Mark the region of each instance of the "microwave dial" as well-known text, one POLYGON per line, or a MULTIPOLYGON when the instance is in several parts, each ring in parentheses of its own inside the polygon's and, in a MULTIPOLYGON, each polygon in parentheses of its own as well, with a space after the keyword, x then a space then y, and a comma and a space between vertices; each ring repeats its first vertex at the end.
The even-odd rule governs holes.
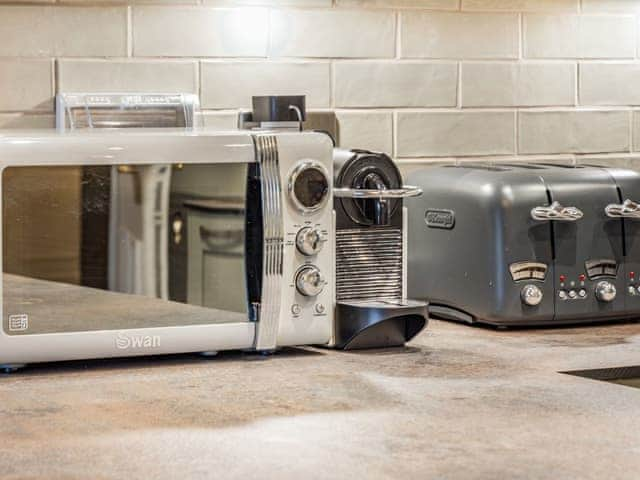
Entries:
POLYGON ((289 195, 293 204, 304 214, 311 214, 316 212, 324 207, 329 199, 330 185, 328 173, 324 166, 320 163, 312 160, 308 160, 299 163, 294 169, 290 176, 288 185, 289 195))
POLYGON ((308 297, 314 297, 318 295, 323 291, 326 281, 319 269, 313 265, 306 265, 301 267, 296 274, 295 280, 295 284, 298 291, 301 294, 308 297))
POLYGON ((319 229, 310 227, 304 227, 296 234, 296 245, 299 252, 306 256, 312 256, 318 254, 321 250, 326 239, 326 238, 319 229))

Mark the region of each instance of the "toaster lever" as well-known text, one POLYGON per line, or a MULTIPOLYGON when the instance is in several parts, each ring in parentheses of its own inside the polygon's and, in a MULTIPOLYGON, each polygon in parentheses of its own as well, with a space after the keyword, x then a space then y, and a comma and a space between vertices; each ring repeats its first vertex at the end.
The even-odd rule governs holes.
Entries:
POLYGON ((567 207, 562 206, 559 202, 555 201, 549 206, 542 206, 536 207, 531 210, 531 216, 534 220, 543 221, 575 221, 583 218, 583 213, 580 209, 571 206, 567 207))
POLYGON ((629 199, 627 199, 621 204, 611 204, 605 207, 605 212, 608 217, 613 218, 640 218, 640 204, 636 203, 629 199))

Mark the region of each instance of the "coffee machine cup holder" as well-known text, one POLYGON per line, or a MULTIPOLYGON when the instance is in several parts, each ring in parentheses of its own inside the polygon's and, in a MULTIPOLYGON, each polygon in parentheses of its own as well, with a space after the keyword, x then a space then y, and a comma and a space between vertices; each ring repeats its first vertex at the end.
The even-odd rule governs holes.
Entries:
POLYGON ((413 338, 424 329, 428 321, 428 306, 427 302, 403 299, 384 299, 380 300, 347 300, 337 302, 336 309, 335 347, 346 350, 398 347, 402 346, 413 338))

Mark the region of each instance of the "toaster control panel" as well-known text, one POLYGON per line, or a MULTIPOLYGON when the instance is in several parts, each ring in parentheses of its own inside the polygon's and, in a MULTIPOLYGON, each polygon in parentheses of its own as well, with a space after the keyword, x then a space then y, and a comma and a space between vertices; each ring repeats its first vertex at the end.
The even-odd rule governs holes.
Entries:
POLYGON ((587 298, 589 294, 587 288, 586 282, 587 278, 585 274, 580 274, 577 279, 571 279, 562 274, 559 277, 559 288, 557 295, 560 300, 581 300, 587 298))

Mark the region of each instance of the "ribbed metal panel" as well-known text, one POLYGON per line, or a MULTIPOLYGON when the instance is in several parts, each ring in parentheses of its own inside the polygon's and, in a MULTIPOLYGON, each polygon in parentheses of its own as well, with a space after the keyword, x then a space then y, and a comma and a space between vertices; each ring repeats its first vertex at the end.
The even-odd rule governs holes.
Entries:
POLYGON ((392 298, 402 298, 403 261, 402 256, 402 230, 383 227, 379 228, 337 230, 336 235, 336 250, 337 300, 392 298))

